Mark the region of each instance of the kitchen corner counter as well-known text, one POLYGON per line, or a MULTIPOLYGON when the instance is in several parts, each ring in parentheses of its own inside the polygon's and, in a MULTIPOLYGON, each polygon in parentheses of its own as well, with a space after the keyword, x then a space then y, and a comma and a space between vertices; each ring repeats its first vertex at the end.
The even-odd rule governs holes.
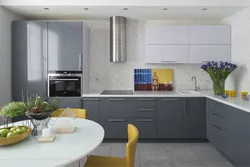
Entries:
POLYGON ((236 108, 243 110, 247 112, 250 112, 250 101, 244 100, 238 95, 238 97, 233 97, 223 98, 220 96, 218 96, 214 95, 212 90, 200 90, 199 93, 195 94, 185 94, 178 91, 135 91, 133 95, 101 95, 100 92, 85 94, 82 95, 83 98, 98 97, 206 97, 213 100, 217 101, 236 108))

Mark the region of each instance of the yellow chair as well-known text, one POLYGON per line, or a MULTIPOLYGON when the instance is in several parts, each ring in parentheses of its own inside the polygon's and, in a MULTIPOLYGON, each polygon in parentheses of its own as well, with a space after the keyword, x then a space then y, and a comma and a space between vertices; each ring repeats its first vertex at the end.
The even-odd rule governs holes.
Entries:
POLYGON ((128 142, 126 145, 126 157, 122 158, 114 157, 96 156, 89 156, 85 165, 85 167, 134 167, 135 156, 136 148, 137 140, 138 142, 139 133, 137 128, 131 124, 129 124, 128 127, 128 142))
MULTIPOLYGON (((70 108, 76 115, 77 119, 78 118, 86 119, 87 115, 86 117, 87 113, 86 115, 87 111, 85 109, 71 108, 70 108)), ((60 116, 65 109, 61 108, 63 109, 59 109, 53 113, 52 117, 56 117, 60 116)))

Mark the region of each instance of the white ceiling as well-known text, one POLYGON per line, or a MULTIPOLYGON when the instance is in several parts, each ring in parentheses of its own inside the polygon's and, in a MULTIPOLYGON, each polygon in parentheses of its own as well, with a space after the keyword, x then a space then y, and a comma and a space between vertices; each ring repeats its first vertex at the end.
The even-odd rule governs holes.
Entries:
POLYGON ((107 19, 111 16, 117 15, 135 19, 150 20, 221 20, 238 12, 242 10, 247 7, 231 6, 212 6, 208 7, 202 6, 193 6, 159 7, 142 7, 136 6, 130 7, 126 7, 129 10, 124 10, 125 7, 113 7, 104 6, 100 7, 94 6, 88 7, 84 6, 18 6, 12 5, 10 6, 4 6, 7 8, 21 15, 25 16, 30 19, 67 19, 65 20, 74 19, 107 19), (44 10, 45 7, 49 7, 49 10, 44 10), (207 8, 207 10, 203 11, 202 8, 207 8), (84 10, 84 8, 88 8, 88 10, 84 10), (163 8, 167 8, 167 10, 163 10, 163 8))

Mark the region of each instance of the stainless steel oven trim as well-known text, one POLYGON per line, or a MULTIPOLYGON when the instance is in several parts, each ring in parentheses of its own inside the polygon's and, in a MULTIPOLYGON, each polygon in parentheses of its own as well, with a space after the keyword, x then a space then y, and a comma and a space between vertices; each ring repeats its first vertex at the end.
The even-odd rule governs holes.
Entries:
POLYGON ((64 77, 80 77, 81 79, 81 95, 78 97, 82 96, 83 92, 83 83, 82 79, 83 77, 82 76, 84 75, 80 74, 60 74, 56 73, 58 74, 54 73, 49 73, 48 75, 47 90, 47 96, 50 97, 50 92, 49 94, 50 89, 49 91, 50 81, 50 77, 55 77, 59 76, 64 77))

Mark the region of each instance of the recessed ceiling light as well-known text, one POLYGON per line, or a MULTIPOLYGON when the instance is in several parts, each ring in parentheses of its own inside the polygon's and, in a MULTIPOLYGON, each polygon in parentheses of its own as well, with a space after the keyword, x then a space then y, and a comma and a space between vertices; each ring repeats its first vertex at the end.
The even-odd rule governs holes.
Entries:
POLYGON ((208 9, 206 8, 202 8, 202 11, 206 11, 208 9))
POLYGON ((166 10, 164 11, 168 10, 168 8, 164 8, 161 10, 166 10))
POLYGON ((88 8, 84 8, 84 10, 90 10, 88 8))
POLYGON ((123 10, 128 10, 128 8, 123 8, 123 10))
POLYGON ((44 8, 44 10, 49 10, 49 8, 44 8))

